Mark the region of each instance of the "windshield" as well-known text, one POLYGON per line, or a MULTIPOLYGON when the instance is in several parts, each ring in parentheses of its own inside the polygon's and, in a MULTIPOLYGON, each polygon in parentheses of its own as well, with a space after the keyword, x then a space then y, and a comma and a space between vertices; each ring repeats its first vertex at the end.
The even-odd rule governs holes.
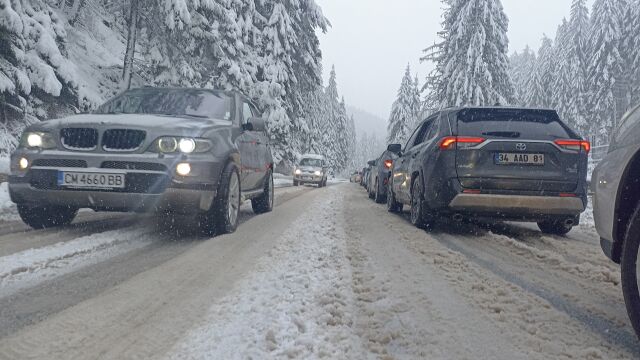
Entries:
POLYGON ((300 161, 300 166, 320 167, 322 167, 322 160, 318 159, 309 158, 305 158, 300 161))
POLYGON ((232 101, 230 97, 221 93, 214 93, 207 91, 181 90, 135 90, 123 94, 111 100, 99 108, 95 112, 99 114, 121 113, 124 114, 149 114, 183 116, 218 119, 227 120, 231 120, 231 107, 232 101))

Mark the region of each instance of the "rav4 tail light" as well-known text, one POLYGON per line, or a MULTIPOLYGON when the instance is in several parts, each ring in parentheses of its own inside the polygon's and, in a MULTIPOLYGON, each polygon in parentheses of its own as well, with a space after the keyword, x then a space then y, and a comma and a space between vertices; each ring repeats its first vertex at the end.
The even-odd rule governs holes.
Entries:
POLYGON ((387 169, 391 169, 393 165, 393 160, 385 160, 384 163, 385 168, 387 169))
POLYGON ((457 147, 461 149, 467 148, 471 147, 476 146, 484 142, 485 140, 484 138, 476 137, 456 136, 444 137, 440 142, 440 150, 449 150, 453 149, 457 147))
POLYGON ((555 144, 566 150, 580 151, 582 147, 588 155, 591 149, 591 145, 589 141, 579 140, 557 140, 556 139, 555 144))

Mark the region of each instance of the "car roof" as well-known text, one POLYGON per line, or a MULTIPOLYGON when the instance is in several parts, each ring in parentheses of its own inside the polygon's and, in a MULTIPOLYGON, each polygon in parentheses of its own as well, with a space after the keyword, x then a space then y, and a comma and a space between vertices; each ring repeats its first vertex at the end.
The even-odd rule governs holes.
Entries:
POLYGON ((451 107, 440 110, 443 111, 449 111, 472 110, 527 110, 548 111, 556 111, 555 109, 547 108, 524 107, 520 106, 459 106, 457 107, 451 107))

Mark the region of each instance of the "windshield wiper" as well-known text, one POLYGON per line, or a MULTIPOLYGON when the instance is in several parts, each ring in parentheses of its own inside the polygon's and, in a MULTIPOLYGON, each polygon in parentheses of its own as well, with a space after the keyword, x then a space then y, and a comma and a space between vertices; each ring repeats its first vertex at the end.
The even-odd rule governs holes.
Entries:
POLYGON ((520 138, 521 134, 520 132, 510 131, 493 131, 489 132, 483 132, 482 135, 509 138, 520 138))

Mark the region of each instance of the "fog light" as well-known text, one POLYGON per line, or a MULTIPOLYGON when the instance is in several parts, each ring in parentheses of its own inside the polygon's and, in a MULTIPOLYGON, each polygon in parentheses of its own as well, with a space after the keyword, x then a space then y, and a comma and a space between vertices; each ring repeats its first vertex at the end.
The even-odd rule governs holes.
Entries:
POLYGON ((29 163, 28 159, 24 158, 20 158, 19 163, 18 162, 20 169, 24 170, 28 168, 29 167, 29 163))
POLYGON ((182 176, 186 176, 190 174, 191 172, 191 168, 190 164, 186 163, 181 163, 177 165, 176 170, 177 173, 182 176))

